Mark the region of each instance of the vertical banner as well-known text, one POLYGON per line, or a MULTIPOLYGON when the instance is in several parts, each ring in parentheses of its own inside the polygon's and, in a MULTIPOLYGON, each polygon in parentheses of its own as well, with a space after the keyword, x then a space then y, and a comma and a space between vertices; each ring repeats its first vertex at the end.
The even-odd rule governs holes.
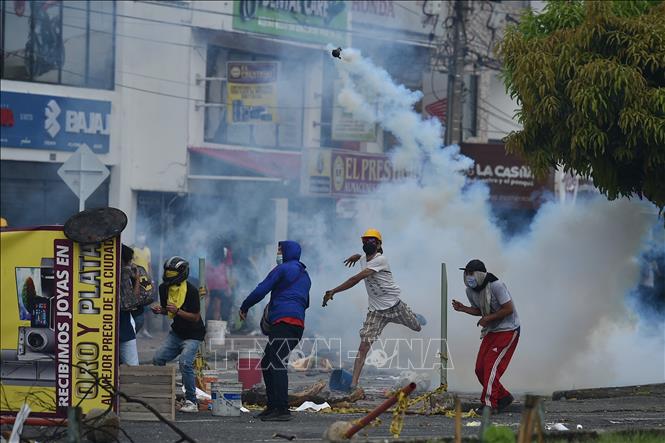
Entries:
POLYGON ((277 108, 277 83, 279 68, 279 62, 246 62, 227 62, 227 123, 231 124, 246 123, 254 124, 269 123, 276 123, 278 119, 277 108))
POLYGON ((36 416, 65 417, 69 405, 80 406, 85 414, 93 408, 105 409, 116 406, 112 394, 104 387, 117 387, 118 341, 117 333, 120 242, 119 236, 98 244, 81 245, 66 238, 61 227, 41 227, 28 230, 5 230, 1 232, 0 251, 1 292, 0 297, 0 347, 2 355, 0 383, 0 412, 15 414, 26 401, 36 416))

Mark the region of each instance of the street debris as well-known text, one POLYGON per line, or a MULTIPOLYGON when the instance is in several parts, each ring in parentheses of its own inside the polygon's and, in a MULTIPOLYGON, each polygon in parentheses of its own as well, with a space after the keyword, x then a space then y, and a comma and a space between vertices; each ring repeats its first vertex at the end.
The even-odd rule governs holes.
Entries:
POLYGON ((83 434, 88 436, 89 441, 99 443, 109 443, 118 441, 118 437, 120 428, 120 421, 118 416, 112 411, 95 408, 88 412, 82 422, 83 428, 83 434))
MULTIPOLYGON (((327 389, 327 381, 320 380, 299 392, 289 394, 289 398, 288 402, 290 407, 297 407, 307 401, 317 404, 321 404, 326 402, 332 407, 338 406, 341 407, 347 407, 351 404, 366 397, 362 389, 358 389, 350 393, 343 393, 335 391, 331 391, 327 389)), ((260 385, 248 390, 242 392, 242 400, 244 404, 254 404, 264 406, 267 404, 267 399, 265 387, 260 385)))
POLYGON ((313 410, 314 412, 318 412, 324 409, 329 409, 330 405, 326 402, 319 404, 309 401, 305 402, 295 409, 296 412, 300 412, 304 411, 313 410))
POLYGON ((313 356, 306 357, 301 358, 289 364, 295 370, 300 372, 309 371, 313 371, 318 370, 318 372, 329 372, 333 370, 333 366, 329 359, 325 358, 321 358, 313 356))
POLYGON ((17 414, 12 430, 9 440, 9 443, 19 443, 21 434, 23 430, 23 426, 31 411, 30 406, 26 403, 24 403, 17 414))
POLYGON ((431 383, 431 378, 425 374, 419 374, 413 371, 402 371, 393 386, 392 390, 395 391, 399 390, 401 387, 406 385, 412 382, 416 384, 416 388, 413 394, 416 395, 420 395, 424 393, 428 393, 431 383))
POLYGON ((472 422, 468 422, 464 425, 467 427, 479 427, 481 426, 481 422, 479 421, 470 421, 472 422))
POLYGON ((352 422, 342 421, 336 421, 331 425, 327 428, 323 435, 323 440, 329 442, 334 443, 346 441, 349 439, 346 435, 353 426, 352 422))
POLYGON ((567 431, 570 429, 567 427, 562 423, 555 423, 550 425, 551 424, 546 425, 546 430, 551 431, 551 430, 558 431, 567 431))
POLYGON ((393 420, 391 424, 391 432, 393 436, 398 437, 401 431, 403 420, 403 413, 408 404, 408 396, 416 387, 415 383, 411 383, 399 391, 392 397, 386 400, 364 417, 351 423, 343 422, 335 422, 324 432, 323 437, 325 441, 340 441, 352 438, 357 432, 371 424, 376 418, 392 406, 397 403, 398 405, 393 412, 393 420))
POLYGON ((280 438, 285 439, 291 441, 297 438, 295 435, 287 435, 279 433, 275 433, 274 435, 273 433, 273 438, 280 438))

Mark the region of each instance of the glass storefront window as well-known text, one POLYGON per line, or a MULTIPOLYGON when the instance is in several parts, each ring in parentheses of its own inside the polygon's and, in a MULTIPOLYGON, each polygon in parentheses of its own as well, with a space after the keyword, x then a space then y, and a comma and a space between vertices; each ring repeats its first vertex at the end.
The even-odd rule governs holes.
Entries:
POLYGON ((207 77, 215 79, 207 81, 206 92, 205 142, 282 149, 299 149, 302 145, 304 93, 304 74, 301 62, 283 57, 278 59, 270 56, 246 52, 210 45, 207 52, 207 77), (277 108, 266 105, 274 114, 276 122, 244 123, 229 123, 227 105, 229 99, 227 88, 227 62, 269 62, 278 61, 276 86, 277 94, 277 108))
POLYGON ((3 79, 38 82, 107 89, 114 89, 114 55, 115 1, 41 0, 2 1, 1 12, 2 65, 1 71, 3 79))

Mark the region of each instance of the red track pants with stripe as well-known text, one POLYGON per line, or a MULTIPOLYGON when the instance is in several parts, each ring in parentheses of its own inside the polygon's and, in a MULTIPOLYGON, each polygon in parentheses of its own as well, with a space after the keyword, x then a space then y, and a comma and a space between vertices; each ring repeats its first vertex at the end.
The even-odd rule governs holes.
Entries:
POLYGON ((488 333, 483 339, 477 356, 475 372, 479 381, 483 386, 483 391, 481 397, 481 404, 494 408, 497 408, 498 401, 510 394, 503 386, 500 382, 500 378, 506 370, 516 348, 520 334, 518 329, 513 331, 493 332, 488 333))

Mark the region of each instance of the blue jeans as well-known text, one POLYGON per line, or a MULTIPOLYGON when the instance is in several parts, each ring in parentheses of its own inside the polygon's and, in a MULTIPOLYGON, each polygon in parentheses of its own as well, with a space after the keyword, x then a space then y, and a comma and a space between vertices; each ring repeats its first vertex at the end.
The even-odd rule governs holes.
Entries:
POLYGON ((136 339, 134 339, 124 342, 120 342, 119 354, 120 358, 120 364, 125 364, 131 366, 139 366, 139 361, 137 349, 137 344, 136 339))
POLYGON ((162 345, 156 352, 153 358, 153 364, 157 366, 163 366, 168 362, 173 360, 180 354, 179 365, 185 390, 185 398, 197 404, 196 395, 195 377, 193 367, 193 363, 200 345, 203 341, 191 339, 183 340, 172 331, 170 331, 165 341, 162 345))

